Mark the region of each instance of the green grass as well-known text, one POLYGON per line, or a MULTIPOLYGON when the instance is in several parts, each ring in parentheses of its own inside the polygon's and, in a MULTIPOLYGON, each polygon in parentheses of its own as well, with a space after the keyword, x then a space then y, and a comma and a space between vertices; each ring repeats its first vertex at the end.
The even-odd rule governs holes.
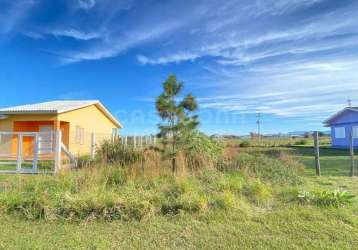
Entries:
MULTIPOLYGON (((349 176, 351 167, 350 156, 348 150, 344 150, 325 148, 320 148, 320 154, 321 172, 322 176, 349 176)), ((309 148, 299 147, 294 150, 299 156, 300 160, 306 167, 306 174, 310 176, 315 175, 315 164, 314 157, 313 148, 309 148)))
MULTIPOLYGON (((37 166, 39 171, 50 171, 54 169, 54 163, 53 161, 45 160, 40 160, 42 161, 38 161, 38 165, 37 166)), ((0 170, 13 171, 15 171, 17 167, 17 165, 16 160, 14 161, 0 161, 0 170), (3 163, 6 162, 6 164, 3 163)), ((23 162, 22 163, 22 169, 28 170, 33 168, 33 162, 31 161, 25 161, 23 162)))
POLYGON ((255 215, 249 216, 239 213, 224 213, 206 214, 201 216, 185 215, 180 215, 173 217, 156 217, 147 221, 137 222, 114 222, 110 223, 100 222, 80 223, 82 224, 52 222, 48 223, 40 222, 30 222, 8 217, 2 217, 0 221, 3 226, 0 232, 1 246, 5 249, 115 249, 224 249, 316 249, 351 249, 358 244, 358 237, 357 220, 351 220, 352 218, 344 212, 336 212, 333 216, 331 211, 327 210, 320 211, 314 208, 287 207, 272 211, 258 211, 255 215))
MULTIPOLYGON (((142 219, 118 220, 107 221, 100 219, 69 220, 65 219, 26 219, 20 214, 1 212, 0 249, 143 249, 298 249, 353 249, 358 243, 358 177, 348 177, 349 169, 349 157, 346 151, 326 149, 321 151, 322 177, 314 177, 314 159, 312 149, 304 147, 270 149, 252 148, 245 149, 246 154, 241 154, 240 162, 247 165, 224 175, 216 180, 210 173, 199 181, 194 177, 184 177, 174 181, 156 181, 148 186, 151 195, 159 195, 168 194, 168 189, 162 186, 172 187, 179 183, 180 190, 185 190, 176 201, 196 197, 194 194, 204 195, 213 193, 218 194, 217 198, 224 197, 229 203, 233 199, 238 202, 234 207, 228 206, 223 209, 210 209, 202 211, 183 210, 179 213, 162 215, 154 204, 155 211, 142 219), (336 189, 346 190, 355 196, 352 204, 337 208, 312 205, 301 205, 295 199, 297 192, 302 190, 309 191, 332 190, 336 189), (296 164, 296 160, 305 164, 305 169, 301 174, 302 181, 298 182, 287 172, 286 165, 296 164), (295 159, 279 157, 281 151, 296 155, 295 159), (282 184, 283 175, 289 176, 288 182, 297 184, 282 184), (263 172, 267 178, 258 179, 263 172), (280 166, 277 161, 283 161, 280 166)), ((23 188, 34 186, 38 193, 43 193, 44 185, 52 185, 47 194, 51 196, 51 190, 60 190, 54 183, 57 177, 49 176, 0 176, 0 196, 4 196, 13 185, 23 188), (35 183, 43 183, 37 187, 35 183)), ((104 191, 119 187, 116 192, 134 196, 138 190, 133 188, 131 180, 125 180, 120 175, 106 180, 107 186, 104 191)), ((72 190, 74 184, 67 181, 62 188, 72 190)), ((169 189, 171 194, 177 189, 169 189)), ((64 185, 62 181, 58 185, 64 185)))

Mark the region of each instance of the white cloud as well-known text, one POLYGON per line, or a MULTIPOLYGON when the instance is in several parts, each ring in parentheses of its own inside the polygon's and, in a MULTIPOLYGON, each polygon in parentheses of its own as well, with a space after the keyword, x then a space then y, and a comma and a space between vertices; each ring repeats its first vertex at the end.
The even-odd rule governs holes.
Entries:
POLYGON ((294 11, 294 10, 306 8, 321 2, 326 1, 324 0, 255 0, 255 4, 253 9, 255 10, 254 14, 257 16, 262 15, 280 15, 294 11))
POLYGON ((73 38, 79 40, 88 40, 97 39, 102 37, 102 34, 98 32, 88 32, 88 33, 73 29, 70 29, 66 30, 55 30, 51 32, 54 36, 58 36, 67 37, 73 38))
POLYGON ((25 31, 21 33, 23 34, 23 35, 36 40, 42 39, 45 37, 41 34, 36 32, 30 31, 25 31))
POLYGON ((358 100, 358 77, 355 73, 358 68, 358 61, 354 58, 338 58, 332 57, 321 61, 316 59, 298 62, 294 62, 284 65, 262 65, 263 69, 260 73, 251 79, 245 71, 238 72, 236 76, 234 74, 223 79, 220 86, 225 86, 225 90, 221 88, 221 92, 226 94, 208 96, 198 99, 201 108, 208 109, 226 110, 226 111, 251 114, 259 112, 280 117, 306 117, 307 119, 317 117, 326 117, 346 106, 348 99, 358 100), (248 84, 236 84, 238 77, 242 77, 243 75, 248 84), (235 95, 231 93, 241 93, 235 95))
POLYGON ((6 0, 1 4, 5 5, 1 7, 5 8, 4 9, 0 11, 0 33, 5 33, 12 32, 15 28, 21 24, 21 23, 27 16, 31 10, 35 5, 37 2, 34 0, 26 0, 10 1, 6 1, 6 0))
POLYGON ((168 57, 162 57, 155 59, 154 60, 142 55, 138 55, 137 58, 138 61, 142 64, 163 64, 163 65, 171 63, 178 63, 182 61, 193 61, 199 57, 201 57, 197 54, 189 53, 181 53, 179 54, 174 54, 168 57))
POLYGON ((78 0, 79 6, 84 9, 90 9, 94 7, 96 3, 96 1, 94 0, 78 0))
POLYGON ((172 32, 181 25, 179 22, 174 22, 172 23, 168 22, 161 25, 157 25, 155 28, 151 27, 148 31, 146 26, 145 30, 129 32, 125 34, 120 34, 117 38, 117 36, 112 37, 109 41, 105 41, 105 43, 100 43, 95 45, 89 49, 85 51, 73 51, 69 53, 67 52, 62 53, 64 57, 62 60, 63 64, 73 63, 85 60, 96 60, 113 57, 134 46, 150 41, 159 37, 163 35, 168 32, 172 32))
MULTIPOLYGON (((355 45, 358 39, 356 37, 337 40, 328 39, 333 36, 345 35, 349 31, 354 31, 358 21, 353 15, 347 15, 346 11, 337 15, 340 21, 331 18, 332 13, 312 19, 304 23, 297 24, 280 30, 270 30, 265 32, 246 35, 237 34, 232 36, 228 35, 224 38, 222 34, 214 38, 214 41, 208 44, 204 37, 197 39, 203 43, 194 45, 191 49, 186 48, 181 51, 175 51, 174 53, 163 56, 155 57, 143 56, 149 64, 165 64, 173 62, 190 61, 206 56, 217 57, 221 58, 216 61, 223 65, 241 65, 264 59, 269 57, 278 56, 286 54, 304 54, 325 51, 355 45)), ((204 36, 211 36, 207 34, 204 36)))

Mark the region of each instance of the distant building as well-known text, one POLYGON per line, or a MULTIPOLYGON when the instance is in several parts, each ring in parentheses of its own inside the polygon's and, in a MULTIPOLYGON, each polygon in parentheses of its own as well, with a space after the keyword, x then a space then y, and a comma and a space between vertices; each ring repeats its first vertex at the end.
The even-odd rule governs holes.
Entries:
POLYGON ((327 126, 331 128, 332 147, 337 148, 349 148, 350 144, 350 136, 352 132, 355 139, 354 142, 354 146, 358 148, 358 107, 347 107, 332 116, 323 123, 327 126))

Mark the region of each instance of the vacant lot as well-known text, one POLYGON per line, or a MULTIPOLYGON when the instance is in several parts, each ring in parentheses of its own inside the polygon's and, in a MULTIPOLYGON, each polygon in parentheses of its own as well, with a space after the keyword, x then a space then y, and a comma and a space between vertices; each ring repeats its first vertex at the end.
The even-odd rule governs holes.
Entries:
MULTIPOLYGON (((60 177, 46 176, 0 176, 1 189, 0 200, 2 208, 0 238, 0 249, 104 249, 127 248, 166 249, 171 248, 190 249, 194 248, 205 249, 229 248, 234 249, 351 249, 358 245, 358 178, 347 177, 350 168, 348 152, 326 149, 322 151, 322 177, 315 177, 312 148, 277 148, 273 151, 269 148, 246 148, 243 152, 232 150, 240 156, 238 160, 241 168, 223 173, 206 175, 184 176, 173 179, 165 176, 160 185, 153 184, 152 180, 128 180, 121 182, 112 181, 110 186, 103 187, 102 192, 127 194, 118 198, 124 201, 135 199, 148 199, 151 208, 138 218, 124 217, 113 219, 103 218, 93 210, 88 213, 89 203, 75 203, 88 194, 81 189, 83 184, 76 184, 79 190, 74 189, 70 182, 64 185, 60 177), (356 196, 350 203, 345 203, 338 207, 307 202, 303 203, 296 199, 300 191, 316 192, 321 191, 332 191, 336 189, 345 190, 356 196), (27 205, 34 200, 24 198, 29 190, 43 194, 31 208, 27 205), (56 209, 58 198, 50 198, 57 195, 62 196, 63 205, 75 213, 70 216, 66 211, 56 209), (293 171, 299 175, 299 180, 292 176, 286 167, 291 165, 293 171), (305 164, 305 169, 300 171, 300 163, 305 164), (37 214, 36 206, 40 206, 41 213, 37 214), (57 189, 59 184, 63 189, 63 193, 57 189), (192 193, 198 196, 187 196, 192 193), (46 184, 52 188, 46 189, 46 184)), ((70 176, 72 180, 85 182, 79 172, 77 177, 70 176)))

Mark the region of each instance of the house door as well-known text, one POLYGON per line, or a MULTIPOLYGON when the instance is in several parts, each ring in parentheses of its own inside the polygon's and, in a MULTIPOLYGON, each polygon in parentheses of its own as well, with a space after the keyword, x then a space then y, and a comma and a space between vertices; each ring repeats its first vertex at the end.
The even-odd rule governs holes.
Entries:
POLYGON ((34 172, 37 170, 38 154, 38 142, 39 136, 35 133, 28 133, 24 132, 26 133, 19 133, 16 139, 22 142, 18 144, 18 152, 22 152, 21 153, 17 155, 18 161, 17 170, 21 172, 34 172))
POLYGON ((38 154, 49 154, 53 153, 53 149, 54 145, 53 144, 53 133, 52 126, 39 126, 38 146, 38 154))

